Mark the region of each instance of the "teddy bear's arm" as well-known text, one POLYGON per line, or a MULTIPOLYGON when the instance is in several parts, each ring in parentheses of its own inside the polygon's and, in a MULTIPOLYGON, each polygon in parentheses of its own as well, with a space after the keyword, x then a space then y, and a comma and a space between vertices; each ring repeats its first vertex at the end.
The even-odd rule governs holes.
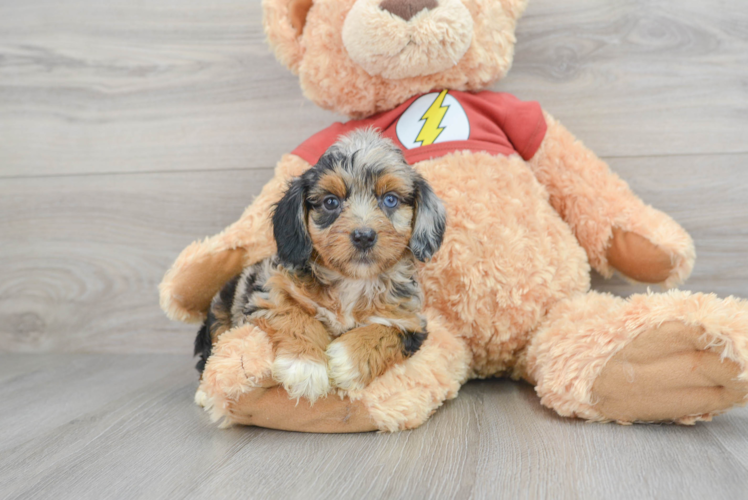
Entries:
POLYGON ((592 267, 606 277, 611 277, 614 268, 630 279, 648 283, 661 283, 669 287, 682 283, 691 272, 695 258, 693 242, 689 235, 669 216, 645 204, 632 192, 627 184, 609 169, 607 165, 581 143, 562 125, 549 114, 544 113, 548 128, 541 146, 529 163, 537 178, 548 189, 551 204, 571 228, 588 255, 592 267))
POLYGON ((186 322, 197 322, 202 321, 212 298, 229 279, 240 273, 243 268, 271 255, 276 251, 270 218, 272 207, 281 197, 289 179, 308 169, 310 165, 297 156, 288 153, 282 157, 275 170, 275 174, 252 203, 244 212, 239 220, 217 235, 193 243, 183 250, 164 277, 159 287, 161 307, 171 319, 186 322))
POLYGON ((347 393, 331 394, 316 401, 312 406, 306 398, 290 398, 288 392, 273 378, 274 348, 267 334, 252 324, 246 324, 228 331, 219 338, 207 363, 195 398, 196 402, 207 410, 214 421, 223 419, 223 425, 240 424, 306 432, 359 432, 375 430, 393 431, 418 427, 446 400, 456 397, 459 389, 468 377, 471 352, 464 341, 452 333, 442 319, 428 314, 429 334, 418 351, 403 362, 393 366, 363 389, 347 393))

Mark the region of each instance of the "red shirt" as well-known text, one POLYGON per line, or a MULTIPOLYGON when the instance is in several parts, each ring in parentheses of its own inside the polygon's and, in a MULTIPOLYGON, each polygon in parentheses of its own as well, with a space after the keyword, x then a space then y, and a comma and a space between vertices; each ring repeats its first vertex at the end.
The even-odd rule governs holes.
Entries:
POLYGON ((417 95, 392 110, 384 112, 362 120, 352 120, 345 123, 336 123, 313 136, 296 148, 293 153, 313 165, 339 137, 359 128, 370 127, 377 129, 402 149, 409 164, 440 157, 453 152, 464 150, 494 154, 510 155, 517 153, 526 160, 532 158, 544 138, 547 127, 540 105, 536 102, 523 102, 510 94, 487 91, 472 93, 451 90, 417 95))

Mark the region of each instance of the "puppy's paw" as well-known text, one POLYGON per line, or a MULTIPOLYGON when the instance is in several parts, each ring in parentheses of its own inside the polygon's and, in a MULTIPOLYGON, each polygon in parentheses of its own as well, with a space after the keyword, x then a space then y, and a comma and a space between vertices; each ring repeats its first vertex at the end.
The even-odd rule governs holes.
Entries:
POLYGON ((274 379, 282 384, 292 399, 297 399, 303 397, 314 403, 317 399, 326 395, 331 389, 326 366, 322 363, 306 359, 278 355, 275 359, 272 370, 274 379))
POLYGON ((328 346, 327 351, 329 376, 334 386, 347 391, 357 390, 361 390, 367 385, 368 381, 361 373, 347 351, 346 345, 342 342, 338 341, 334 341, 328 346))
POLYGON ((199 406, 204 408, 208 405, 208 401, 209 399, 207 395, 202 389, 203 388, 198 388, 198 389, 195 394, 194 398, 194 402, 199 406))

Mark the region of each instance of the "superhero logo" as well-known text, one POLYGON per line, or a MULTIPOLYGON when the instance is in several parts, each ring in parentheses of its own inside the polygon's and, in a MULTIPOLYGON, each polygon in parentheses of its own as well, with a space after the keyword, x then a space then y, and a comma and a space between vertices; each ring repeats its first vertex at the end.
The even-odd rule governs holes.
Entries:
POLYGON ((465 111, 461 105, 446 89, 439 93, 434 92, 421 96, 412 103, 399 119, 396 128, 397 137, 405 148, 410 149, 443 142, 468 140, 470 133, 470 124, 465 111))

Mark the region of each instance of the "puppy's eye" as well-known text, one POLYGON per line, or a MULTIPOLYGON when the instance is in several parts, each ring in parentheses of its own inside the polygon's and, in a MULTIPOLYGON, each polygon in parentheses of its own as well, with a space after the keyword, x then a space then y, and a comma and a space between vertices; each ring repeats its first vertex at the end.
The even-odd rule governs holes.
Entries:
POLYGON ((326 210, 330 211, 334 211, 335 210, 340 206, 340 202, 338 198, 334 196, 327 196, 323 201, 323 206, 326 210))
POLYGON ((397 207, 399 204, 399 200, 394 194, 390 193, 388 193, 382 198, 382 202, 384 206, 391 209, 397 207))

